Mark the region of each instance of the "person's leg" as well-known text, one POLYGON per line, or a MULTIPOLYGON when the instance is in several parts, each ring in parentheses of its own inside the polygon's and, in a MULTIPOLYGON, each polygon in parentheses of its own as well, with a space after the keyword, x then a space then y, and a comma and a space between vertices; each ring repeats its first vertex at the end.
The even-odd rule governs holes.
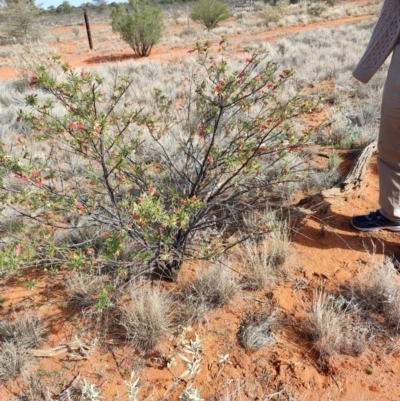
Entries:
POLYGON ((365 216, 357 216, 352 219, 352 225, 356 228, 362 231, 374 231, 385 229, 396 231, 400 231, 400 42, 396 47, 393 54, 383 94, 381 110, 381 119, 378 143, 378 155, 377 162, 378 166, 379 188, 379 197, 380 209, 365 216))
POLYGON ((388 219, 392 221, 400 220, 400 44, 397 45, 393 54, 384 90, 382 102, 380 129, 378 143, 378 155, 377 160, 378 166, 379 186, 380 190, 379 194, 380 212, 388 219))

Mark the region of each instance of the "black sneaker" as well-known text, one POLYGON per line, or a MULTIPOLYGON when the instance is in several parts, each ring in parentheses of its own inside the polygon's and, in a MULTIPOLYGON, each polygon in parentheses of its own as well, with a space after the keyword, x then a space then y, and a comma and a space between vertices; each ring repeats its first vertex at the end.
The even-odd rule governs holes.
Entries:
POLYGON ((379 210, 375 211, 377 212, 372 212, 368 215, 356 216, 352 218, 351 223, 353 227, 361 231, 377 231, 381 230, 400 231, 400 220, 394 222, 390 220, 383 216, 379 210))

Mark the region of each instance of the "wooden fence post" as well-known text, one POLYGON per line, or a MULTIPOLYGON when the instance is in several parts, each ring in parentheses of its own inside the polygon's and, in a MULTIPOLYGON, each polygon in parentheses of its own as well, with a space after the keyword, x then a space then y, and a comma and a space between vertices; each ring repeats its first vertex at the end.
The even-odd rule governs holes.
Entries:
POLYGON ((89 19, 86 11, 84 11, 84 16, 86 28, 89 44, 90 49, 93 50, 92 40, 90 28, 89 21, 89 19))

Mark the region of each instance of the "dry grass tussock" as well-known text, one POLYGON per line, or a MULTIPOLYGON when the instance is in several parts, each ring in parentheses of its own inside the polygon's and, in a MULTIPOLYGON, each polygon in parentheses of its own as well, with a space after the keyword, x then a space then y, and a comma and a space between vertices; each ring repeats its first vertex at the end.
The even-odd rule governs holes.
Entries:
POLYGON ((240 247, 240 257, 243 264, 242 267, 245 273, 245 288, 251 290, 262 290, 265 286, 274 282, 274 270, 269 260, 269 248, 267 242, 262 240, 261 244, 254 240, 248 240, 240 247))
POLYGON ((8 342, 4 342, 0 344, 0 382, 7 382, 16 378, 22 372, 27 359, 25 355, 12 343, 8 342))
POLYGON ((24 367, 29 360, 24 350, 33 348, 37 348, 44 338, 45 332, 41 319, 35 315, 29 314, 17 317, 13 322, 7 319, 0 320, 0 383, 9 381, 14 379, 23 372, 24 367))
POLYGON ((248 350, 257 350, 270 345, 276 342, 276 340, 272 332, 277 324, 277 312, 274 310, 267 310, 254 314, 250 314, 245 317, 240 325, 238 332, 238 338, 243 347, 248 350))
POLYGON ((151 350, 165 336, 172 326, 173 322, 173 316, 174 302, 168 292, 157 287, 148 287, 146 284, 142 283, 134 286, 130 289, 130 299, 128 305, 121 307, 121 314, 118 319, 120 325, 124 331, 124 335, 128 341, 130 341, 135 348, 146 351, 151 350))
POLYGON ((290 247, 289 228, 287 222, 278 219, 277 214, 269 210, 262 211, 264 212, 251 213, 245 220, 246 230, 251 233, 257 234, 257 230, 269 228, 270 232, 262 236, 257 240, 252 238, 245 241, 239 249, 239 253, 245 277, 245 285, 246 289, 255 290, 260 290, 267 285, 272 285, 277 277, 285 273, 284 265, 290 255, 290 247))
POLYGON ((45 330, 41 318, 31 314, 26 314, 15 319, 15 321, 4 319, 0 323, 0 342, 12 344, 19 349, 25 349, 36 348, 44 340, 45 330))
POLYGON ((374 258, 372 258, 369 268, 357 279, 350 289, 351 294, 360 304, 364 309, 381 314, 387 324, 394 328, 397 333, 400 331, 400 279, 399 274, 393 263, 389 258, 385 258, 381 263, 374 258))
POLYGON ((231 269, 229 262, 225 262, 201 268, 198 277, 193 282, 183 285, 179 295, 183 302, 179 312, 179 321, 184 324, 194 321, 200 321, 207 311, 221 307, 225 305, 237 294, 241 287, 238 279, 231 269))
POLYGON ((336 353, 359 354, 364 350, 366 343, 363 332, 356 325, 357 319, 353 319, 357 314, 357 310, 358 306, 354 303, 349 303, 342 297, 335 297, 322 290, 315 290, 313 296, 313 301, 310 314, 309 312, 304 323, 304 328, 306 332, 314 341, 314 348, 318 353, 322 363, 328 357, 336 353))
POLYGON ((106 275, 97 276, 88 273, 80 272, 76 272, 66 280, 66 286, 68 293, 68 300, 71 305, 76 308, 83 311, 93 306, 96 300, 95 298, 101 291, 104 288, 109 284, 109 279, 106 275))

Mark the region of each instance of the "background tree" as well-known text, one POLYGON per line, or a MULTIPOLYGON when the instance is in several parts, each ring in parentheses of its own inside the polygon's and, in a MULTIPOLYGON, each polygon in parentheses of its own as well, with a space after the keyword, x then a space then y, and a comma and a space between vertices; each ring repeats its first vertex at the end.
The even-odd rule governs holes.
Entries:
POLYGON ((73 9, 73 8, 69 2, 70 1, 65 0, 56 8, 56 12, 59 13, 63 13, 67 14, 72 13, 73 9))
POLYGON ((98 12, 105 12, 103 11, 107 10, 107 0, 92 0, 93 4, 95 5, 98 12))
POLYGON ((129 0, 129 4, 122 4, 112 10, 111 18, 113 31, 119 33, 124 41, 129 44, 137 56, 141 57, 145 57, 149 55, 153 47, 161 38, 164 26, 163 21, 163 15, 161 9, 152 5, 149 0, 129 0))
POLYGON ((191 10, 190 16, 193 20, 201 23, 209 30, 210 30, 218 26, 219 23, 231 17, 231 13, 229 7, 217 0, 199 0, 194 5, 191 10))
POLYGON ((0 0, 0 17, 2 21, 1 28, 2 34, 7 38, 16 38, 19 42, 31 38, 37 38, 39 34, 37 22, 37 18, 41 11, 32 0, 18 0, 10 1, 0 0))

